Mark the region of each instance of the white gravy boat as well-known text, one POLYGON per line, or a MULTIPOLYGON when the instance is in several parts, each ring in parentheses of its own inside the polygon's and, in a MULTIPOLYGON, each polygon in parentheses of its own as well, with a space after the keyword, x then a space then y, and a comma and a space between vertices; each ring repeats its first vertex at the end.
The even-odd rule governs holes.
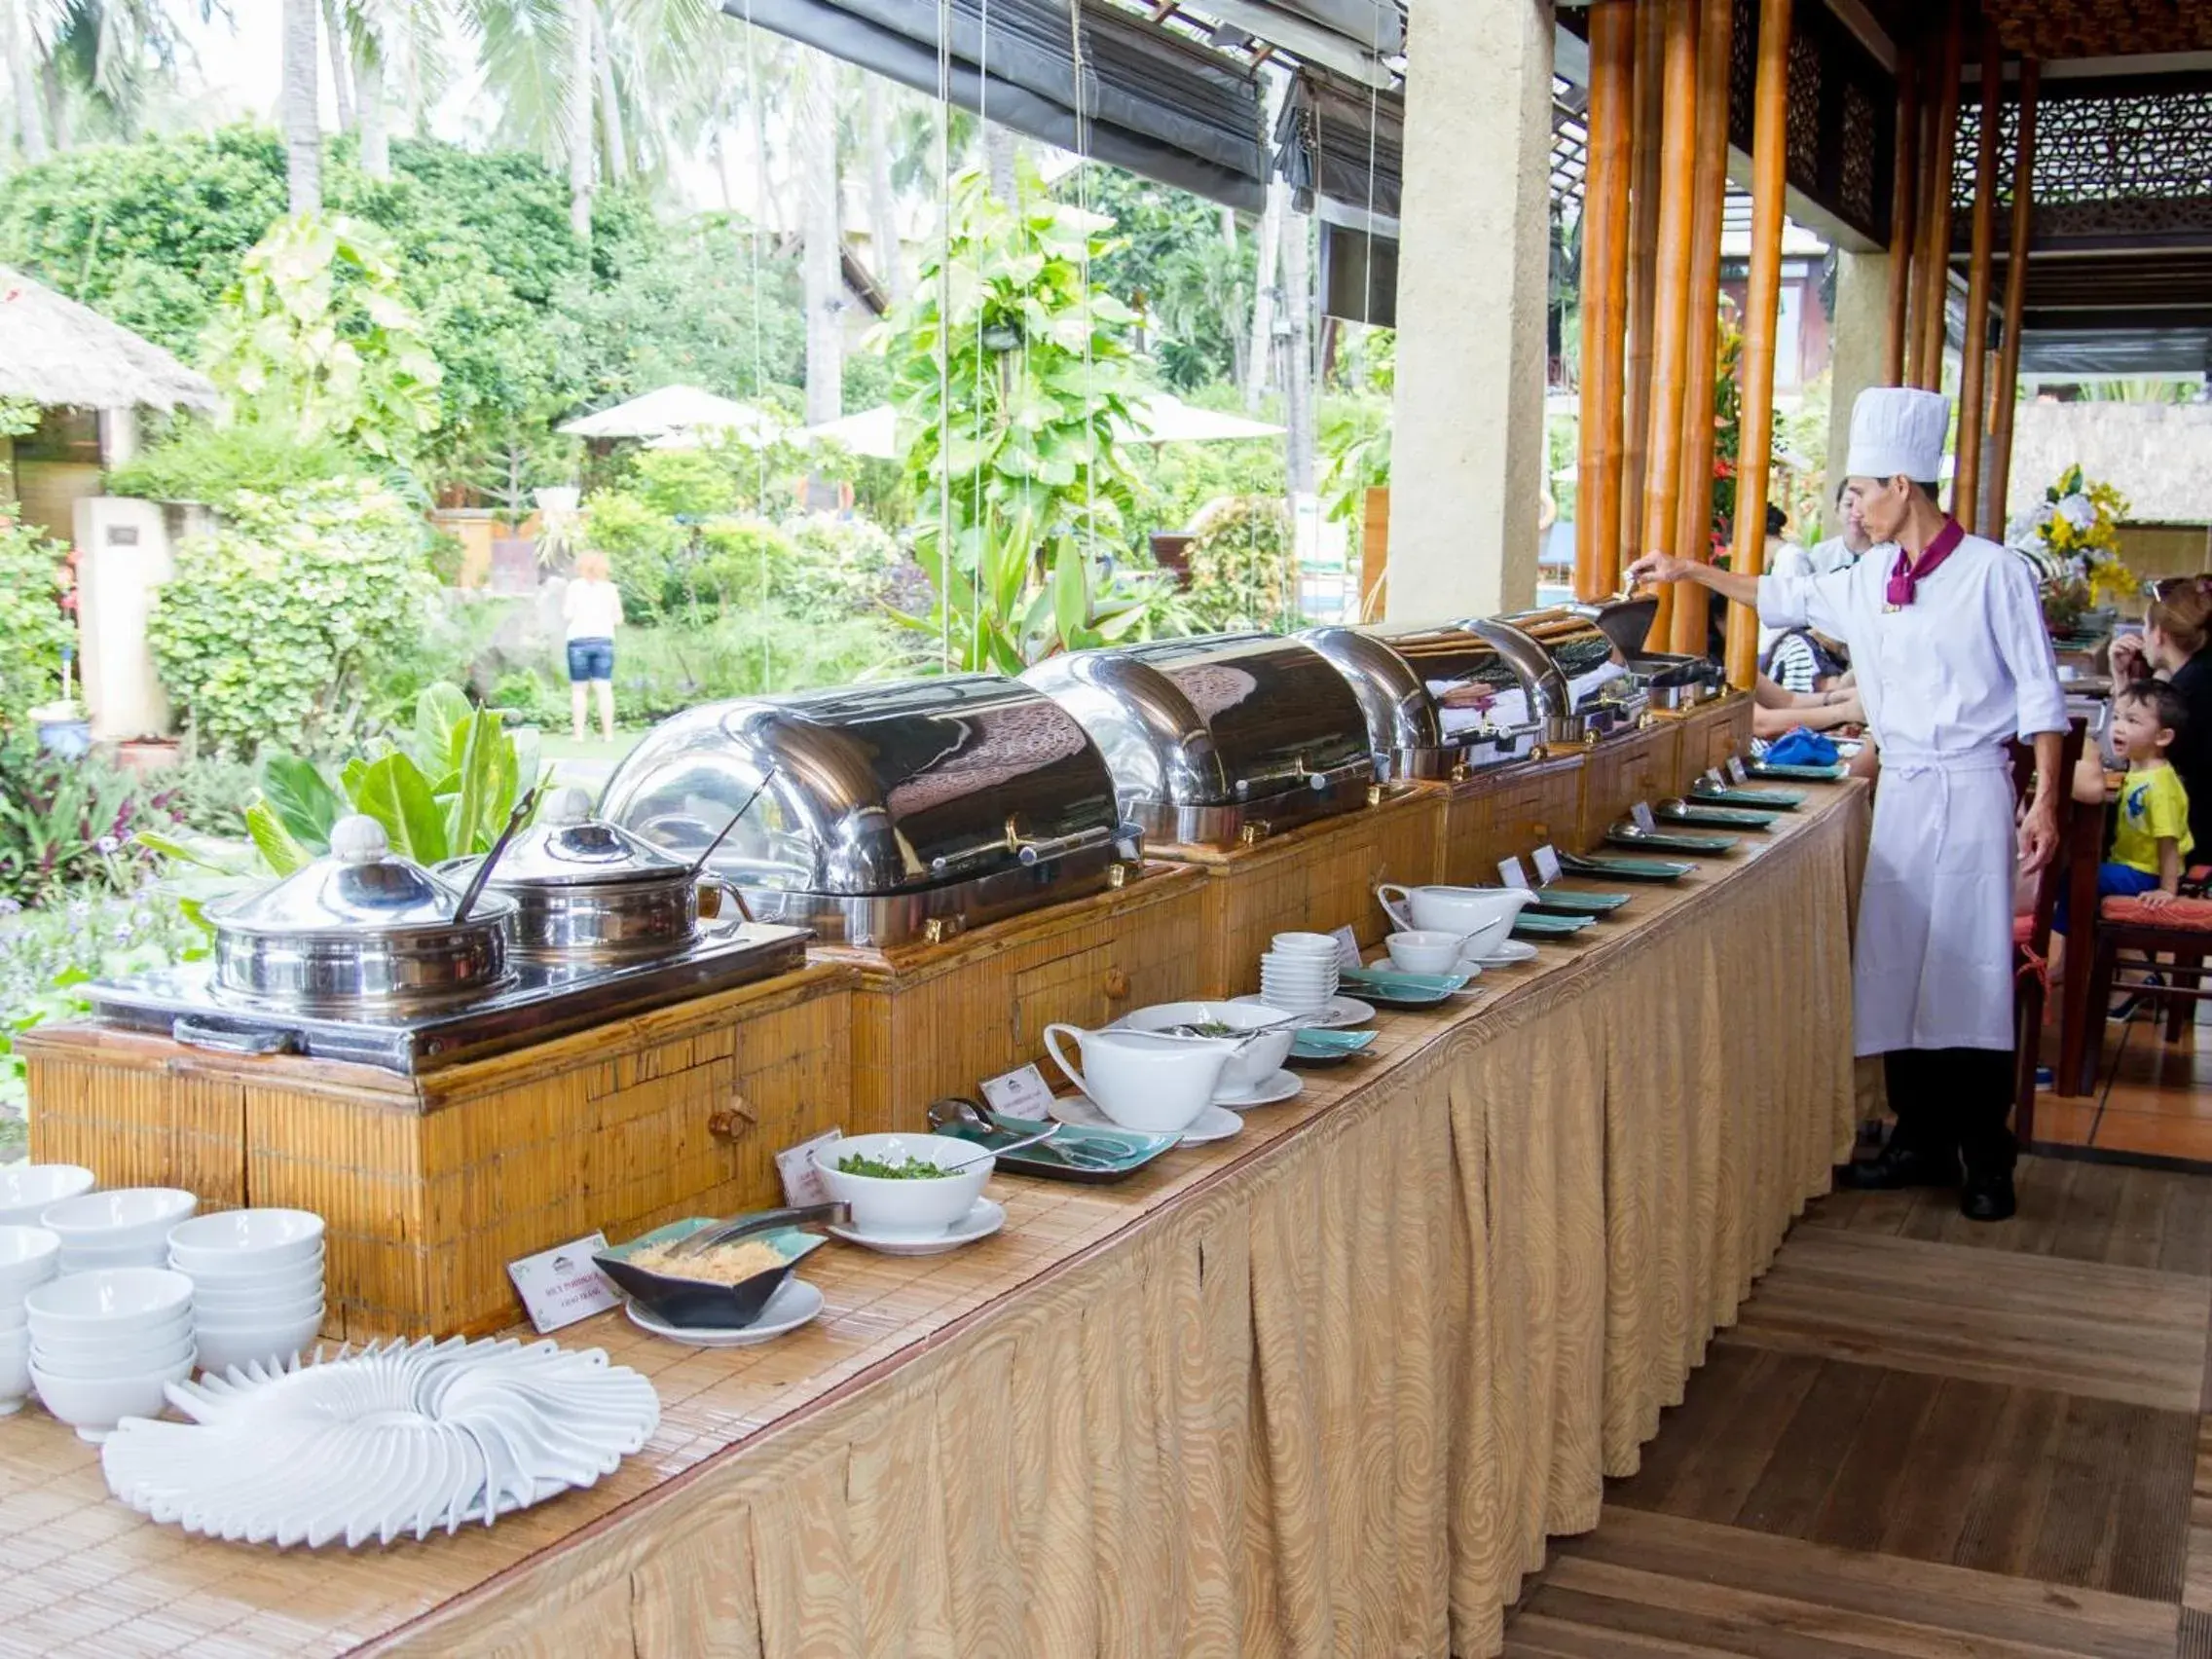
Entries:
POLYGON ((1058 1023, 1046 1026, 1043 1040, 1055 1064, 1119 1126, 1145 1133, 1178 1133, 1188 1128, 1210 1104, 1224 1073, 1241 1046, 1236 1042, 1183 1039, 1123 1029, 1089 1030, 1058 1023), (1081 1067, 1062 1052, 1059 1038, 1071 1037, 1080 1052, 1081 1067))
POLYGON ((1379 902, 1400 930, 1449 932, 1466 936, 1463 955, 1476 958, 1493 954, 1505 940, 1521 911, 1537 897, 1530 890, 1511 888, 1483 888, 1435 885, 1411 888, 1385 883, 1375 889, 1379 902))

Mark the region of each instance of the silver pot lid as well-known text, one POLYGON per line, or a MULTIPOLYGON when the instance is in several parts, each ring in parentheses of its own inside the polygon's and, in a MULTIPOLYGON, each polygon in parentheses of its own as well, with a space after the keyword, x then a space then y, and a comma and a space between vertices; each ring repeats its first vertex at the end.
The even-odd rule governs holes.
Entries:
MULTIPOLYGON (((571 786, 551 792, 533 825, 516 834, 492 874, 490 886, 501 890, 633 882, 665 882, 687 875, 691 862, 670 855, 618 826, 593 817, 588 792, 571 786)), ((472 870, 473 859, 442 867, 472 870)))
MULTIPOLYGON (((219 931, 263 936, 350 935, 449 926, 462 896, 461 888, 392 853, 384 826, 365 815, 340 818, 331 828, 330 853, 257 893, 210 905, 206 914, 219 931)), ((463 927, 498 929, 514 911, 513 900, 487 893, 480 899, 463 927)))

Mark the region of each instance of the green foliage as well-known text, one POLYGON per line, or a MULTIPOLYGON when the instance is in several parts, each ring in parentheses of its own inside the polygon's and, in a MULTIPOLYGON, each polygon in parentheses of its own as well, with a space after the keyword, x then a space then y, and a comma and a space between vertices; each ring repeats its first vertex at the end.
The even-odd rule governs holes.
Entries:
POLYGON ((290 488, 356 477, 364 470, 361 459, 346 445, 331 436, 303 442, 295 427, 249 419, 224 424, 190 416, 178 418, 166 434, 130 462, 109 474, 108 487, 113 494, 162 500, 219 503, 243 491, 272 496, 290 488))
POLYGON ((1118 242, 1092 263, 1091 277, 1108 290, 1139 302, 1147 314, 1151 346, 1163 380, 1185 391, 1233 379, 1246 345, 1239 338, 1257 281, 1257 238, 1241 229, 1234 245, 1223 236, 1221 207, 1194 195, 1111 166, 1088 166, 1071 175, 1057 187, 1064 200, 1088 199, 1088 207, 1114 220, 1118 242))
POLYGON ((866 520, 811 515, 787 521, 781 531, 791 546, 791 556, 773 575, 770 590, 775 599, 797 614, 877 611, 893 600, 902 571, 911 573, 890 535, 866 520))
POLYGON ((1287 489, 1284 446, 1276 439, 1132 447, 1132 465, 1139 481, 1134 528, 1139 536, 1154 532, 1186 532, 1204 505, 1224 496, 1283 495, 1287 489))
POLYGON ((643 450, 633 459, 628 488, 642 505, 654 512, 672 517, 694 518, 735 513, 754 501, 757 491, 749 492, 740 478, 740 468, 758 478, 758 463, 748 466, 728 450, 704 446, 693 449, 643 450))
POLYGON ((170 821, 164 798, 137 776, 90 757, 64 760, 40 751, 33 739, 20 736, 0 746, 0 899, 16 904, 45 903, 77 887, 128 892, 143 876, 145 860, 131 839, 139 829, 170 821))
POLYGON ((0 507, 0 734, 20 721, 26 710, 50 700, 58 693, 61 653, 74 637, 61 606, 65 549, 0 507))
POLYGON ((1371 488, 1387 488, 1390 482, 1392 432, 1389 406, 1372 399, 1331 399, 1323 404, 1318 446, 1325 462, 1320 488, 1326 518, 1357 527, 1363 523, 1365 494, 1371 488))
POLYGON ((218 756, 204 756, 183 760, 157 775, 164 802, 180 829, 195 833, 234 838, 245 835, 244 815, 258 789, 257 770, 250 762, 218 756))
POLYGON ((431 582, 424 564, 420 524, 395 496, 374 485, 359 483, 290 490, 273 498, 243 493, 228 503, 226 521, 214 535, 187 539, 179 549, 176 575, 160 589, 148 635, 165 684, 188 719, 198 748, 205 753, 248 755, 272 740, 310 750, 330 746, 358 719, 364 684, 422 629, 431 582))
POLYGON ((1202 512, 1192 526, 1197 535, 1188 551, 1190 580, 1185 599, 1201 629, 1210 631, 1251 628, 1289 629, 1301 624, 1288 501, 1274 495, 1221 498, 1202 512))
POLYGON ((635 496, 620 490, 595 492, 583 505, 583 544, 608 555, 611 576, 620 593, 626 621, 650 627, 671 604, 681 604, 684 592, 682 579, 687 538, 681 527, 635 496))
POLYGON ((913 672, 905 637, 884 622, 864 617, 822 617, 794 614, 777 606, 756 606, 700 625, 673 625, 625 635, 618 645, 615 666, 616 700, 625 719, 657 720, 705 701, 846 684, 913 672))
POLYGON ((1086 276, 1088 264, 1110 251, 1112 221, 1047 199, 1027 158, 1017 163, 1020 207, 994 199, 982 170, 969 168, 953 184, 951 229, 942 251, 924 264, 912 300, 890 321, 889 341, 910 486, 920 508, 915 556, 936 590, 932 613, 907 620, 940 643, 948 666, 1014 672, 1060 648, 1104 643, 1133 626, 1140 601, 1104 577, 1100 555, 1119 541, 1130 498, 1131 473, 1115 446, 1114 422, 1129 415, 1128 332, 1134 313, 1086 276))
POLYGON ((0 437, 20 437, 35 431, 43 420, 44 410, 36 399, 28 396, 0 395, 0 437))
POLYGON ((347 217, 306 214, 281 220, 244 256, 239 282, 227 291, 203 338, 203 357, 213 378, 266 418, 286 420, 304 446, 335 439, 356 445, 371 455, 404 463, 441 418, 436 390, 444 372, 427 348, 420 320, 401 296, 394 254, 378 231, 347 217))

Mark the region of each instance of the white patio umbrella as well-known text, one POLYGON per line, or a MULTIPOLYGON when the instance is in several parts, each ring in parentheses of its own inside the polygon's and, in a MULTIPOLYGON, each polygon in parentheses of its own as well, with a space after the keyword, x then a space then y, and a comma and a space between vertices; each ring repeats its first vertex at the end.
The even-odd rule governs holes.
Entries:
MULTIPOLYGON (((1189 405, 1170 394, 1161 393, 1140 400, 1132 409, 1133 422, 1117 426, 1121 441, 1159 444, 1245 440, 1277 436, 1285 430, 1282 426, 1189 405)), ((805 429, 805 437, 835 442, 858 455, 894 460, 900 457, 896 436, 896 414, 891 406, 881 405, 805 429)))
POLYGON ((759 409, 690 386, 667 386, 615 406, 566 423, 558 429, 567 434, 599 439, 632 438, 695 443, 702 434, 726 433, 756 447, 772 442, 783 428, 775 417, 759 409))
POLYGON ((888 460, 900 459, 896 438, 896 412, 891 405, 880 405, 806 428, 802 436, 811 441, 819 440, 836 443, 858 456, 888 460))

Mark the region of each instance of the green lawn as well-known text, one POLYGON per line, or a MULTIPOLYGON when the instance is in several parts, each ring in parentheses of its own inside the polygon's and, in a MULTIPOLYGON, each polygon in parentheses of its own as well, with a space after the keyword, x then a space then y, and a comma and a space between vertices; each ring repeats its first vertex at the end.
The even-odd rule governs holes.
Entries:
POLYGON ((578 742, 565 730, 545 730, 541 736, 541 755, 550 764, 555 784, 571 784, 588 789, 596 796, 616 765, 645 735, 644 729, 619 730, 611 742, 594 736, 578 742))

